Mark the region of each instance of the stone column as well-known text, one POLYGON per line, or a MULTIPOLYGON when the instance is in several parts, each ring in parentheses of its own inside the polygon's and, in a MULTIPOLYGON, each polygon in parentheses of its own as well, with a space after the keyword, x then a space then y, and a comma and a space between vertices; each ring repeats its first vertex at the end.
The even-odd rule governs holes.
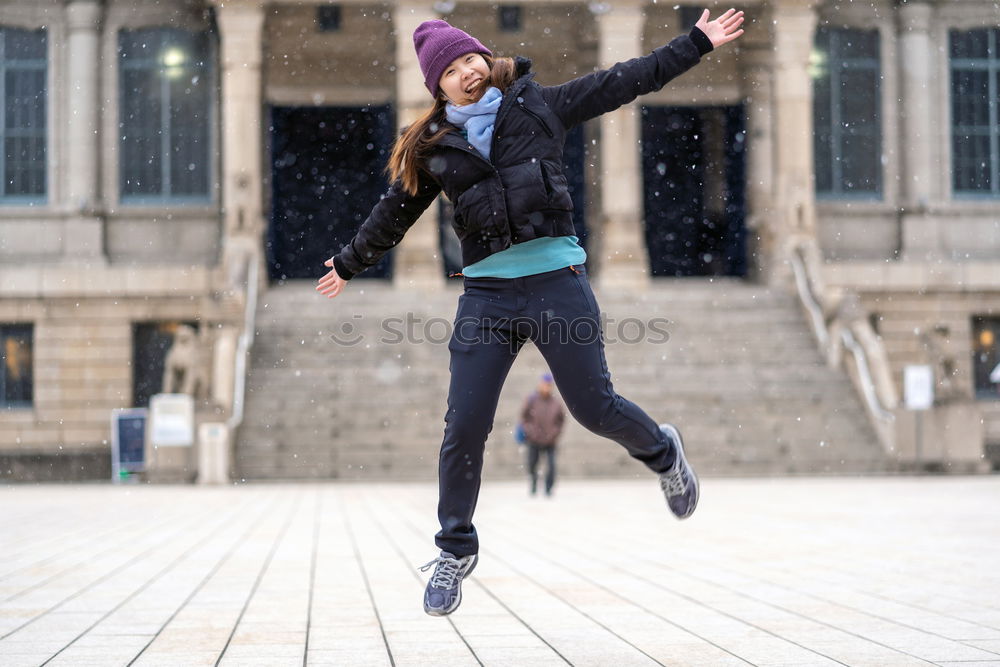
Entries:
MULTIPOLYGON (((393 7, 393 22, 395 38, 396 64, 396 115, 398 127, 403 127, 411 123, 432 105, 433 99, 423 82, 423 77, 413 44, 412 35, 418 25, 424 21, 440 18, 432 9, 430 1, 399 0, 393 7)), ((394 287, 431 288, 443 286, 444 279, 438 232, 439 226, 438 204, 436 200, 410 229, 395 251, 393 274, 394 287)))
MULTIPOLYGON (((634 102, 600 117, 601 137, 600 146, 602 214, 600 287, 611 288, 643 289, 649 286, 649 263, 645 240, 643 209, 640 116, 638 105, 634 102)), ((597 13, 599 40, 599 67, 607 68, 618 62, 642 55, 642 38, 644 19, 642 4, 631 0, 600 8, 606 11, 597 13)))
POLYGON ((65 197, 64 204, 69 214, 64 235, 65 259, 91 261, 103 257, 102 226, 100 215, 98 176, 100 172, 98 155, 99 129, 99 56, 100 34, 103 11, 102 3, 97 0, 74 0, 66 5, 67 38, 66 45, 66 93, 67 113, 66 128, 65 197))
POLYGON ((216 405, 224 406, 227 410, 233 405, 235 380, 233 372, 238 347, 239 327, 223 322, 218 322, 216 332, 212 356, 212 368, 211 399, 216 405))
POLYGON ((812 113, 812 80, 809 73, 809 59, 813 46, 817 15, 815 9, 818 0, 773 0, 773 79, 774 147, 773 159, 774 175, 772 198, 774 202, 773 219, 774 244, 765 260, 767 283, 789 284, 792 274, 788 259, 791 248, 802 240, 816 243, 816 221, 812 113))
POLYGON ((775 242, 773 224, 773 155, 774 147, 772 106, 773 96, 771 77, 772 67, 772 55, 769 44, 743 44, 739 65, 742 71, 743 95, 746 102, 747 164, 747 192, 748 208, 746 221, 748 241, 747 245, 749 277, 755 280, 765 280, 767 270, 766 259, 773 251, 775 242))
POLYGON ((932 196, 933 186, 931 144, 935 136, 930 107, 928 103, 931 77, 932 40, 930 35, 932 8, 926 1, 906 0, 898 8, 898 32, 902 99, 900 104, 902 137, 900 169, 902 177, 901 199, 905 210, 902 221, 903 259, 926 259, 937 250, 936 234, 923 214, 932 196))
MULTIPOLYGON (((238 275, 248 253, 262 261, 262 236, 264 229, 262 191, 262 84, 261 71, 264 12, 261 0, 215 0, 221 47, 221 108, 222 200, 224 220, 223 261, 226 275, 238 275)), ((266 272, 262 269, 258 276, 265 281, 266 272)))

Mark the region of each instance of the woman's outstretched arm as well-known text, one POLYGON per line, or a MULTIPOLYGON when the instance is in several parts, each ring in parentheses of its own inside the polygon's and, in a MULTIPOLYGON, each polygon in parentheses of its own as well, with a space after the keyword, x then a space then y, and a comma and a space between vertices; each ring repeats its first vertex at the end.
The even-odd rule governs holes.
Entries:
POLYGON ((713 47, 718 47, 738 38, 745 31, 739 26, 743 23, 744 11, 737 12, 732 8, 713 21, 709 21, 709 10, 705 9, 695 26, 702 30, 707 37, 711 40, 713 47))
POLYGON ((645 56, 618 63, 606 70, 591 73, 557 86, 543 87, 543 94, 548 105, 567 128, 616 109, 641 95, 659 90, 671 80, 682 74, 699 62, 701 57, 715 48, 735 39, 744 32, 739 27, 743 20, 743 13, 731 9, 713 21, 708 21, 709 12, 706 8, 699 20, 688 34, 679 36, 645 56))
POLYGON ((375 206, 352 240, 324 264, 332 269, 318 281, 317 290, 329 297, 337 296, 346 282, 361 272, 377 263, 383 255, 398 244, 408 230, 431 204, 441 191, 440 186, 429 177, 421 177, 416 194, 412 195, 404 191, 399 181, 393 183, 387 192, 375 206))

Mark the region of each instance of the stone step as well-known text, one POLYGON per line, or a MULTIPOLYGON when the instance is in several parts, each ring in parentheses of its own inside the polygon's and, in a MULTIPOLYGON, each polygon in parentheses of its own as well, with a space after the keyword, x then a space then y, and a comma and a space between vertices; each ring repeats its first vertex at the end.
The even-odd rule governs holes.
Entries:
MULTIPOLYGON (((383 423, 373 423, 338 421, 334 427, 311 427, 292 424, 273 424, 253 430, 251 435, 244 434, 241 443, 249 450, 270 450, 291 447, 297 451, 314 447, 325 448, 334 444, 345 452, 356 447, 367 448, 374 445, 410 450, 432 448, 439 446, 444 430, 443 419, 422 428, 411 428, 408 424, 387 420, 383 423)), ((753 421, 747 420, 719 423, 706 423, 681 413, 675 413, 669 419, 681 426, 687 439, 703 448, 762 441, 786 441, 820 446, 850 442, 866 436, 865 430, 845 416, 798 419, 771 416, 753 421)), ((574 422, 565 428, 563 441, 576 443, 577 447, 602 449, 608 446, 608 441, 590 433, 574 422)), ((504 443, 513 441, 512 427, 497 424, 488 439, 489 443, 504 443)))
MULTIPOLYGON (((794 301, 797 297, 793 291, 761 287, 746 283, 736 283, 728 286, 684 284, 667 281, 653 283, 648 289, 628 291, 604 288, 591 282, 591 288, 596 296, 619 302, 641 303, 654 302, 669 299, 676 301, 700 301, 712 304, 732 302, 742 305, 794 301)), ((452 302, 466 291, 459 285, 447 285, 441 290, 424 290, 396 289, 382 285, 359 287, 353 285, 333 300, 327 299, 314 290, 311 284, 291 288, 271 286, 262 294, 259 303, 262 310, 285 307, 289 304, 310 305, 333 309, 337 304, 349 302, 412 303, 417 302, 426 303, 452 302)))
MULTIPOLYGON (((713 395, 708 398, 695 397, 674 391, 646 399, 656 404, 669 404, 671 409, 688 412, 701 416, 722 419, 729 415, 764 412, 774 412, 815 411, 817 407, 824 408, 824 398, 844 401, 854 395, 850 388, 840 384, 829 384, 815 388, 811 393, 799 393, 778 399, 768 399, 752 395, 741 398, 725 399, 718 395, 713 395)), ((309 415, 324 416, 343 411, 348 397, 363 398, 357 394, 339 397, 337 401, 331 400, 301 399, 288 392, 277 392, 279 394, 244 419, 248 423, 258 415, 309 415)), ((427 409, 444 411, 446 391, 442 390, 436 397, 421 396, 416 398, 404 395, 405 400, 391 399, 401 404, 413 407, 407 414, 421 412, 427 409), (438 396, 442 399, 439 404, 434 404, 438 396)), ((499 412, 520 407, 520 401, 513 401, 509 379, 500 398, 499 412)), ((390 396, 383 396, 377 405, 372 405, 369 399, 362 400, 373 411, 397 410, 396 403, 388 403, 390 396)), ((636 395, 636 391, 626 391, 620 386, 615 386, 623 396, 636 395)), ((837 409, 838 404, 834 404, 832 409, 837 409)))
MULTIPOLYGON (((827 368, 796 298, 790 292, 728 280, 657 280, 645 294, 595 291, 605 317, 606 352, 616 390, 654 415, 667 415, 683 427, 686 439, 696 444, 691 458, 716 473, 826 471, 845 465, 872 471, 881 465, 881 455, 856 394, 842 371, 827 368), (629 343, 618 340, 629 317, 642 321, 651 317, 665 318, 668 341, 629 343)), ((364 479, 433 477, 444 425, 443 418, 449 381, 447 340, 462 286, 451 282, 441 291, 425 294, 360 280, 333 303, 317 295, 310 280, 270 288, 261 298, 248 387, 247 416, 238 438, 237 463, 244 475, 272 478, 342 477, 364 479), (383 324, 402 315, 434 323, 437 342, 386 342, 383 324), (365 340, 357 346, 339 344, 331 336, 349 322, 365 340)), ((522 475, 521 455, 513 443, 512 430, 523 395, 532 388, 545 363, 536 346, 527 344, 507 378, 487 447, 487 472, 522 475)), ((631 475, 644 473, 618 446, 589 432, 571 420, 565 431, 566 470, 581 475, 631 475)))
MULTIPOLYGON (((602 310, 600 321, 606 342, 633 340, 647 334, 650 339, 661 340, 678 336, 695 336, 699 339, 726 341, 746 339, 771 340, 780 334, 785 337, 812 336, 811 326, 799 314, 786 311, 741 313, 735 311, 711 313, 639 312, 633 307, 618 307, 613 310, 602 310)), ((323 317, 314 321, 291 316, 278 318, 274 322, 256 321, 255 337, 278 335, 296 343, 333 342, 343 333, 362 334, 369 340, 381 344, 393 344, 419 336, 420 341, 449 339, 457 313, 409 312, 397 315, 383 309, 323 317)), ((560 320, 553 318, 546 321, 550 336, 554 336, 575 323, 573 319, 560 320)), ((489 321, 493 325, 505 323, 500 317, 489 321)), ((576 324, 581 328, 590 324, 576 324)))
MULTIPOLYGON (((832 457, 868 455, 852 448, 852 434, 848 431, 833 437, 817 437, 815 433, 789 432, 765 433, 731 433, 721 436, 718 429, 714 435, 694 426, 686 426, 684 431, 690 457, 706 459, 724 451, 765 450, 787 453, 806 453, 811 456, 832 457)), ((384 432, 367 440, 356 438, 336 441, 314 437, 299 440, 276 435, 267 439, 244 439, 241 455, 332 459, 341 456, 387 451, 400 453, 437 456, 441 435, 422 443, 407 436, 402 441, 398 430, 384 432)), ((578 453, 625 452, 615 442, 586 433, 578 428, 568 429, 560 441, 560 447, 578 453)), ((509 433, 490 435, 487 441, 487 450, 515 446, 509 433)))
MULTIPOLYGON (((696 337, 690 334, 682 336, 674 334, 665 340, 658 334, 636 337, 626 333, 623 337, 614 338, 604 335, 605 348, 608 354, 647 358, 666 355, 681 360, 691 356, 725 355, 729 353, 753 353, 764 357, 758 357, 758 363, 769 358, 775 361, 783 360, 786 354, 805 355, 813 362, 819 359, 815 342, 804 334, 783 336, 780 340, 770 337, 756 339, 748 335, 735 335, 724 337, 696 337)), ((365 337, 357 344, 344 345, 331 340, 304 340, 299 336, 280 337, 276 336, 258 337, 254 349, 269 350, 265 359, 283 359, 314 360, 317 355, 326 358, 341 358, 348 362, 356 359, 413 357, 424 359, 434 356, 447 356, 450 332, 443 338, 434 333, 432 338, 417 338, 404 344, 397 339, 380 340, 363 332, 357 335, 365 337)), ((533 342, 528 340, 523 349, 539 347, 533 342)), ((551 342, 558 342, 558 338, 552 337, 551 342)), ((593 334, 583 334, 587 338, 593 334)))
MULTIPOLYGON (((616 391, 626 398, 642 403, 665 404, 700 414, 717 414, 720 409, 730 410, 735 414, 749 411, 774 410, 785 412, 836 408, 855 395, 853 389, 843 384, 830 382, 819 384, 803 380, 793 383, 759 383, 749 390, 729 385, 723 387, 711 384, 666 384, 661 387, 650 387, 636 382, 631 378, 618 378, 614 384, 616 391)), ((334 406, 370 405, 370 410, 404 410, 408 414, 444 408, 448 382, 437 382, 431 391, 424 390, 421 394, 389 391, 391 384, 379 387, 380 395, 378 404, 373 406, 370 394, 356 391, 352 383, 335 381, 307 386, 310 391, 323 391, 322 396, 296 397, 296 392, 303 390, 303 383, 259 382, 259 376, 251 379, 248 394, 251 398, 256 394, 287 396, 287 404, 273 399, 257 406, 256 413, 273 415, 278 410, 306 414, 324 414, 332 411, 334 406)), ((523 386, 526 393, 534 384, 534 374, 529 381, 515 382, 508 378, 498 406, 501 411, 519 407, 522 399, 516 389, 523 386)), ((252 421, 252 414, 245 418, 252 421)))
MULTIPOLYGON (((239 463, 245 476, 268 479, 428 479, 436 475, 437 451, 406 456, 403 452, 365 451, 348 455, 303 457, 241 456, 239 463)), ((689 457, 701 475, 739 474, 794 473, 855 471, 860 468, 876 471, 882 469, 884 462, 880 457, 849 457, 831 449, 829 456, 789 457, 772 448, 746 443, 738 449, 712 451, 711 455, 689 457)), ((559 473, 564 476, 652 476, 644 466, 626 455, 609 450, 597 456, 581 457, 585 453, 562 447, 559 454, 559 473)), ((484 478, 512 478, 524 475, 524 465, 520 452, 511 452, 487 454, 484 469, 484 478)))
MULTIPOLYGON (((834 379, 840 376, 835 369, 813 362, 799 360, 782 362, 776 365, 743 363, 738 364, 700 363, 676 363, 671 359, 633 367, 622 363, 620 368, 611 368, 612 378, 619 369, 621 374, 639 378, 660 379, 666 383, 673 376, 695 381, 699 376, 707 381, 749 381, 834 379)), ((286 378, 293 381, 319 380, 340 375, 341 371, 334 367, 319 366, 315 364, 296 366, 287 361, 263 366, 254 363, 250 369, 253 374, 261 377, 286 378)), ((446 369, 426 368, 404 367, 393 362, 401 375, 423 379, 430 377, 448 377, 446 369)), ((368 374, 379 375, 379 369, 368 367, 368 374)))
MULTIPOLYGON (((425 298, 421 296, 396 297, 375 295, 353 300, 340 296, 333 303, 293 300, 259 305, 257 313, 257 322, 270 324, 288 320, 295 322, 310 322, 349 317, 359 314, 388 317, 397 317, 408 312, 416 313, 455 314, 461 294, 450 294, 443 298, 425 298)), ((644 314, 663 314, 674 312, 688 316, 732 313, 741 316, 752 316, 757 313, 780 315, 801 311, 797 297, 777 297, 757 298, 744 294, 728 299, 710 299, 705 297, 668 293, 655 294, 639 299, 595 292, 594 296, 601 310, 614 316, 620 311, 631 315, 644 314)))
MULTIPOLYGON (((823 408, 827 402, 847 400, 851 395, 846 389, 835 393, 831 390, 815 389, 815 384, 808 381, 802 381, 797 383, 762 383, 751 386, 736 386, 729 384, 723 387, 711 386, 692 386, 667 390, 655 393, 637 391, 634 386, 621 382, 616 382, 615 387, 619 394, 639 404, 655 403, 662 404, 672 404, 679 400, 700 401, 720 400, 724 402, 757 399, 768 402, 786 402, 810 391, 813 405, 800 408, 813 411, 823 408)), ((415 406, 412 396, 397 397, 386 387, 381 387, 382 392, 378 400, 386 409, 407 410, 414 406, 423 414, 419 408, 436 408, 445 404, 446 392, 442 391, 438 400, 424 400, 415 406)), ((330 391, 326 400, 335 401, 349 408, 370 406, 372 399, 361 396, 347 396, 352 390, 350 386, 329 385, 323 389, 330 391)), ((272 384, 262 391, 268 393, 275 391, 291 392, 302 390, 301 386, 282 387, 272 384)), ((516 405, 520 405, 519 398, 516 405)))

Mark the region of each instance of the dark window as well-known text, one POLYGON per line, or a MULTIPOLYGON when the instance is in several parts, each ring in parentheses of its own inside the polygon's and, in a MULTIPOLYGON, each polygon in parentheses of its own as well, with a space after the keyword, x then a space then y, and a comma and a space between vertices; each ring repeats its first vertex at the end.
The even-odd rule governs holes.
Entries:
POLYGON ((1000 61, 997 51, 1000 46, 1000 28, 991 28, 966 31, 950 30, 952 170, 952 186, 955 194, 995 196, 1000 195, 1000 111, 1000 61))
POLYGON ((3 147, 3 158, 0 162, 0 203, 31 203, 43 201, 47 192, 46 173, 47 131, 47 38, 45 30, 32 31, 0 27, 0 141, 3 147))
POLYGON ((7 407, 30 407, 33 399, 33 339, 32 324, 0 324, 0 405, 7 407))
POLYGON ((685 31, 689 31, 699 20, 703 12, 703 8, 696 6, 682 6, 679 8, 680 16, 680 30, 685 31))
POLYGON ((522 7, 518 5, 500 5, 498 8, 498 18, 499 30, 503 32, 519 32, 522 28, 522 7))
POLYGON ((317 7, 317 23, 320 32, 335 32, 341 30, 341 6, 336 4, 328 4, 317 7))
POLYGON ((1000 317, 974 317, 972 324, 972 349, 973 358, 972 362, 976 397, 982 399, 1000 399, 1000 317))
POLYGON ((211 127, 213 78, 211 33, 164 28, 120 31, 119 38, 120 93, 119 146, 120 189, 122 201, 130 203, 204 202, 209 199, 211 176, 211 127))
POLYGON ((880 92, 881 76, 878 30, 821 28, 816 33, 813 59, 810 68, 813 79, 814 158, 817 195, 833 198, 850 197, 876 199, 882 196, 882 149, 880 92))
POLYGON ((196 322, 147 322, 133 324, 133 407, 148 407, 150 397, 162 391, 166 357, 173 343, 175 334, 179 325, 186 324, 197 331, 198 327, 196 322))

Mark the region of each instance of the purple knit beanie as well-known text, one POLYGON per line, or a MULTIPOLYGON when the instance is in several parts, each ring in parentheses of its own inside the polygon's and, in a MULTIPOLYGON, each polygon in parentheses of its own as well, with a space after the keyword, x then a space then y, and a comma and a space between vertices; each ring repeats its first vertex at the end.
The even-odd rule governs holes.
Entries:
POLYGON ((492 52, 474 37, 442 20, 430 20, 420 24, 414 32, 413 39, 420 66, 425 78, 425 85, 436 99, 439 93, 439 81, 445 69, 455 58, 470 52, 482 53, 492 56, 492 52))

